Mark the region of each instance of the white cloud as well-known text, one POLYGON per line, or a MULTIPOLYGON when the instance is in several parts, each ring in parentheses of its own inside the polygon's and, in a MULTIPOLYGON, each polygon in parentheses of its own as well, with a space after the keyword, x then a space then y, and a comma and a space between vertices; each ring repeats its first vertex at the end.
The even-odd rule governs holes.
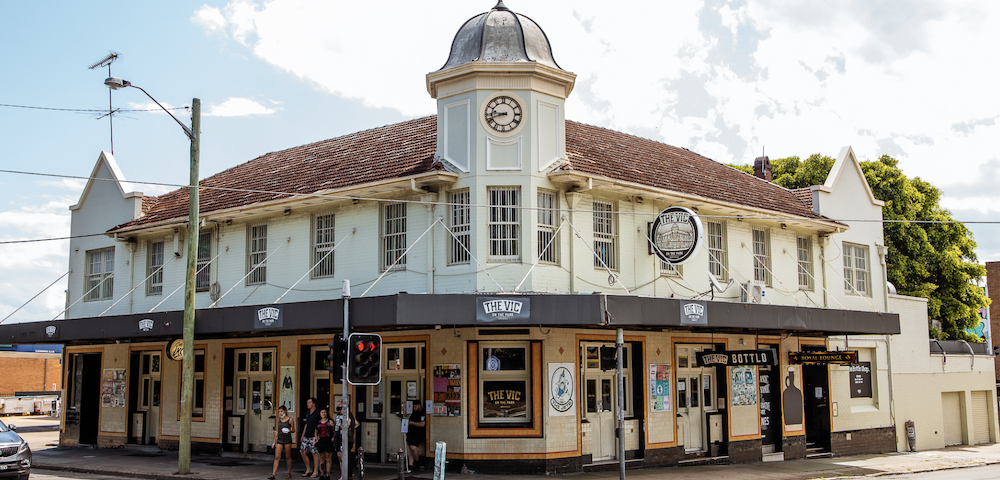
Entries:
POLYGON ((207 31, 224 33, 227 21, 218 8, 204 5, 195 12, 191 19, 193 22, 204 27, 207 31))
POLYGON ((267 115, 275 112, 276 110, 265 106, 253 100, 242 98, 230 98, 217 105, 209 105, 204 114, 206 116, 235 117, 239 116, 260 115, 267 115))

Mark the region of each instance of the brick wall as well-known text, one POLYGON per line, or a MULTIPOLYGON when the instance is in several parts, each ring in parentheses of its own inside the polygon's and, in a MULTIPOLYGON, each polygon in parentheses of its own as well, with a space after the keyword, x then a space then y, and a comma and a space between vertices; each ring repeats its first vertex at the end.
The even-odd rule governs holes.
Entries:
MULTIPOLYGON (((987 293, 992 302, 989 308, 990 323, 993 345, 1000 345, 1000 262, 986 262, 987 278, 987 293)), ((1000 357, 994 357, 996 368, 996 378, 1000 380, 1000 357)))
POLYGON ((58 391, 61 387, 61 364, 59 358, 30 358, 5 356, 0 358, 0 372, 4 372, 0 377, 0 392, 31 391, 51 391, 54 383, 58 391))
POLYGON ((840 456, 887 453, 896 451, 896 440, 894 426, 887 427, 835 432, 831 436, 831 450, 835 455, 840 456))

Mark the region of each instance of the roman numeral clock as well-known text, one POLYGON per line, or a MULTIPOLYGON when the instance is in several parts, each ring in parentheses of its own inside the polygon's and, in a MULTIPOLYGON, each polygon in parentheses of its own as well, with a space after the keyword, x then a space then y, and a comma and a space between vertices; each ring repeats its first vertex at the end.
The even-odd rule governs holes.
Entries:
POLYGON ((487 103, 484 109, 484 119, 486 124, 496 132, 505 133, 511 132, 517 128, 521 123, 523 115, 522 108, 517 100, 509 96, 502 95, 494 98, 487 103))

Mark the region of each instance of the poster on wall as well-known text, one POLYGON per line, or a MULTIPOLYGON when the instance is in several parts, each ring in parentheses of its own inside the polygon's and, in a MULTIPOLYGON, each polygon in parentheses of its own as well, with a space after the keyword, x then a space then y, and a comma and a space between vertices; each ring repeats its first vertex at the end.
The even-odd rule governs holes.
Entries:
POLYGON ((566 416, 575 415, 576 400, 573 395, 576 390, 576 384, 573 372, 575 368, 575 364, 571 363, 549 363, 548 368, 549 412, 549 416, 566 416))
POLYGON ((432 414, 435 416, 448 416, 461 417, 461 372, 460 365, 456 364, 441 364, 434 366, 433 373, 433 401, 432 414))
POLYGON ((871 362, 860 362, 849 365, 850 378, 851 398, 872 398, 871 362))
POLYGON ((755 369, 754 367, 744 366, 742 367, 736 367, 731 369, 730 378, 733 407, 744 406, 757 406, 757 383, 755 369))
POLYGON ((799 382, 798 367, 793 366, 789 366, 784 381, 784 389, 782 392, 782 412, 786 431, 799 431, 803 430, 803 398, 799 382))
POLYGON ((123 367, 119 369, 104 369, 102 380, 102 407, 125 407, 126 375, 126 371, 123 367))
POLYGON ((650 407, 650 412, 666 412, 671 411, 670 380, 670 364, 660 364, 658 365, 649 365, 650 407))
POLYGON ((279 404, 286 407, 289 413, 294 413, 295 383, 294 366, 286 366, 281 368, 280 385, 280 395, 279 404))

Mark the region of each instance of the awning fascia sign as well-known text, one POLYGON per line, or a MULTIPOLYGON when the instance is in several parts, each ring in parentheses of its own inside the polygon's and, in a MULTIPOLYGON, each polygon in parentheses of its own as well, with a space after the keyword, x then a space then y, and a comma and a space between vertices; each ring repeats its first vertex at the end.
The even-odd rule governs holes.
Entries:
POLYGON ((846 351, 827 351, 805 352, 789 352, 789 364, 816 364, 820 365, 833 364, 848 364, 857 363, 858 352, 853 350, 846 351))
POLYGON ((761 350, 721 351, 708 351, 695 353, 698 366, 777 366, 777 355, 774 349, 763 349, 761 350))

